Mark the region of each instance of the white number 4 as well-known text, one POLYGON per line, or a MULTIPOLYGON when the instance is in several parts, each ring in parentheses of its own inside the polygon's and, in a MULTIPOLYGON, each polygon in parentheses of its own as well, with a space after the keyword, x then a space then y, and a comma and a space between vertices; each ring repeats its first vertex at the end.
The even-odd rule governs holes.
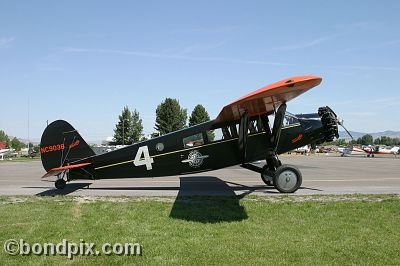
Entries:
POLYGON ((148 148, 147 146, 143 146, 138 149, 136 156, 134 160, 134 165, 137 166, 146 165, 146 169, 148 170, 152 170, 152 163, 154 162, 153 158, 150 157, 148 148), (143 156, 144 158, 141 157, 143 156))

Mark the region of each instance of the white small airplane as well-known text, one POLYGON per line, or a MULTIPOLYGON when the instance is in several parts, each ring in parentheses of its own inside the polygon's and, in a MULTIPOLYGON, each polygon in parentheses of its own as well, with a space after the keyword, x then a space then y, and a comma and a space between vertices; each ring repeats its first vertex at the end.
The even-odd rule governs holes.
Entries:
POLYGON ((374 157, 375 154, 390 154, 394 155, 399 154, 399 152, 400 148, 395 146, 395 147, 377 146, 371 146, 371 145, 362 149, 369 155, 367 155, 368 157, 370 156, 374 157))
POLYGON ((340 152, 342 157, 344 156, 351 155, 367 155, 367 152, 360 148, 355 147, 351 146, 347 147, 339 147, 338 150, 340 152))
POLYGON ((3 159, 10 156, 14 156, 12 155, 16 154, 15 151, 15 149, 0 149, 0 160, 5 160, 3 159))
POLYGON ((381 155, 386 154, 390 154, 395 155, 399 154, 400 148, 398 147, 394 147, 388 148, 390 147, 369 146, 361 148, 354 147, 350 146, 351 147, 345 147, 343 148, 339 147, 338 150, 341 154, 342 157, 348 155, 365 155, 368 157, 375 157, 376 153, 381 155))
POLYGON ((294 150, 295 153, 307 154, 310 153, 311 150, 309 146, 308 145, 304 145, 306 146, 303 146, 294 150))

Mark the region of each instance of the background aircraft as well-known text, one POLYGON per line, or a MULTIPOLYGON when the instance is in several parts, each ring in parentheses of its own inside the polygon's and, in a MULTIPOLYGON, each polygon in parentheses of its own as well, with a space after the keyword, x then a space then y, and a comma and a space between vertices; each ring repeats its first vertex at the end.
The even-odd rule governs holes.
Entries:
POLYGON ((328 107, 319 108, 318 113, 295 115, 286 112, 287 102, 319 84, 322 78, 313 76, 300 76, 280 81, 255 91, 225 106, 214 120, 132 145, 97 156, 74 128, 66 121, 58 120, 48 125, 42 136, 40 147, 43 167, 48 172, 43 177, 57 175, 55 186, 59 189, 64 188, 67 181, 75 179, 99 179, 153 177, 171 175, 189 174, 213 170, 239 164, 245 168, 260 173, 263 181, 268 185, 272 185, 279 191, 285 193, 295 192, 302 184, 302 175, 296 166, 282 164, 277 155, 313 143, 331 141, 338 136, 338 121, 335 113, 328 107), (258 160, 265 160, 266 164, 262 168, 251 163, 258 160), (209 138, 211 130, 217 138, 213 139, 209 138), (268 118, 274 114, 273 124, 268 118))
POLYGON ((15 149, 1 149, 0 152, 0 160, 3 160, 8 157, 12 157, 17 155, 17 153, 15 153, 15 149))
POLYGON ((339 147, 337 151, 341 152, 341 156, 354 155, 363 155, 369 157, 375 157, 375 155, 382 155, 386 154, 388 155, 390 154, 395 155, 399 154, 400 149, 398 148, 400 147, 386 147, 374 146, 370 145, 370 146, 360 148, 351 146, 347 147, 339 147))
POLYGON ((399 147, 391 147, 373 146, 367 146, 369 147, 364 147, 363 149, 367 154, 368 157, 374 157, 375 154, 391 154, 395 155, 399 154, 399 147))
POLYGON ((351 146, 347 146, 349 147, 339 147, 338 150, 341 154, 342 158, 343 156, 354 155, 367 155, 367 152, 364 150, 363 149, 351 146))

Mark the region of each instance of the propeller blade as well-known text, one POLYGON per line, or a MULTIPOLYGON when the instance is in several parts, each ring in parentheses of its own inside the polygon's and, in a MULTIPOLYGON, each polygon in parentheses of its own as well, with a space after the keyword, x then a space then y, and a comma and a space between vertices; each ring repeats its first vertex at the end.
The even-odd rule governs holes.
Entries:
POLYGON ((351 138, 353 140, 354 140, 353 136, 351 134, 346 128, 343 123, 343 119, 342 121, 337 120, 338 125, 340 125, 347 133, 351 138))

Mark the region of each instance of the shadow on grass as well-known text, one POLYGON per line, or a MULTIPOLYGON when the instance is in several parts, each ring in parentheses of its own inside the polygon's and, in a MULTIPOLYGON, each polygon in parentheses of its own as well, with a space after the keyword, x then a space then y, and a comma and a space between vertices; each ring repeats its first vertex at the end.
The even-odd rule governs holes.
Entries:
POLYGON ((214 223, 240 221, 248 218, 247 214, 243 206, 241 206, 239 201, 243 196, 236 195, 233 188, 229 186, 223 181, 215 177, 205 176, 195 176, 197 182, 193 182, 193 177, 180 177, 180 189, 170 213, 170 217, 176 219, 206 223, 214 223))
POLYGON ((90 183, 68 183, 64 189, 55 189, 57 188, 47 190, 36 194, 38 196, 50 196, 63 195, 67 195, 85 187, 87 187, 92 184, 90 183))

